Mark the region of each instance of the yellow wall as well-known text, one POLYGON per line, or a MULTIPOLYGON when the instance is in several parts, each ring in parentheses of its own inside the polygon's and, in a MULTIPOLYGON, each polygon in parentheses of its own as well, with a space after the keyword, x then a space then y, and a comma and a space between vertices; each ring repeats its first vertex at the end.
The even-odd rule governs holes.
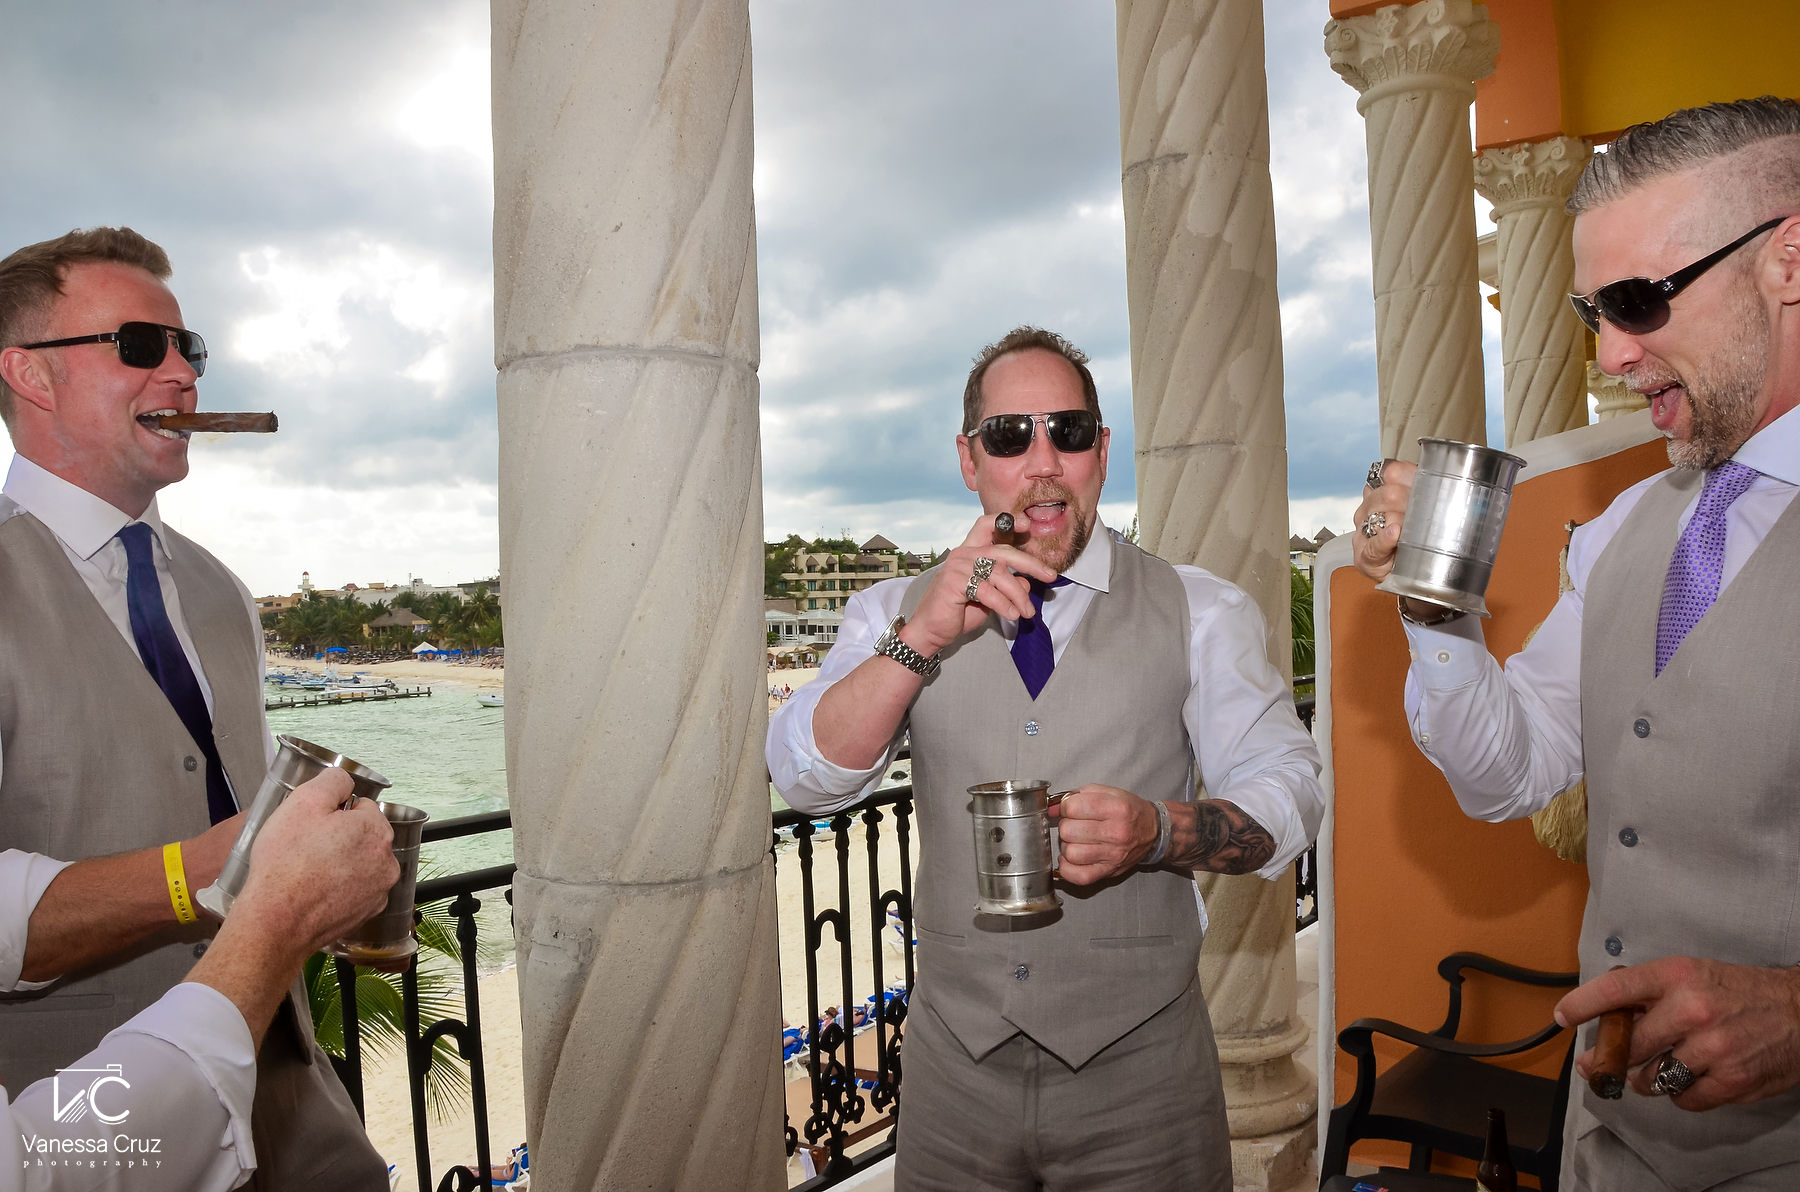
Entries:
POLYGON ((1603 140, 1634 123, 1658 118, 1678 108, 1763 94, 1800 96, 1800 59, 1789 36, 1796 11, 1794 0, 1555 0, 1565 133, 1603 140))

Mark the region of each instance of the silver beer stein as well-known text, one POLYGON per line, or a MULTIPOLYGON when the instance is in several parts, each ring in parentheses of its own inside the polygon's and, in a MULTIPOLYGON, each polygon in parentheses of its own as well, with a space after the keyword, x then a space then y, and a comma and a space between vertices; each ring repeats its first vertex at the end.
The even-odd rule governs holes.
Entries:
POLYGON ((1419 465, 1411 491, 1391 574, 1377 586, 1378 590, 1485 617, 1489 616, 1485 596, 1509 505, 1514 478, 1526 461, 1497 449, 1440 438, 1422 438, 1419 465))
POLYGON ((1056 834, 1048 816, 1049 797, 1047 780, 1002 780, 968 787, 975 842, 975 861, 978 899, 976 911, 987 914, 1018 916, 1055 910, 1062 905, 1051 885, 1058 854, 1056 834))

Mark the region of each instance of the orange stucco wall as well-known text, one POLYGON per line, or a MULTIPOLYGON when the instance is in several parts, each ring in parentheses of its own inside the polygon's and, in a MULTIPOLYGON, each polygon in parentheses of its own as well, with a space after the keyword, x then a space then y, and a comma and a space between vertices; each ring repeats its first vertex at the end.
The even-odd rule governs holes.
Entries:
MULTIPOLYGON (((1526 967, 1563 971, 1576 969, 1576 936, 1586 892, 1586 869, 1558 859, 1536 843, 1529 822, 1484 824, 1464 817, 1441 775, 1413 746, 1401 707, 1408 649, 1393 600, 1351 568, 1331 573, 1329 635, 1334 796, 1335 1020, 1340 1026, 1365 1015, 1389 1018, 1424 1030, 1443 1021, 1446 988, 1435 972, 1437 961, 1451 952, 1474 949, 1526 967)), ((1558 595, 1558 554, 1566 542, 1565 522, 1590 520, 1629 484, 1668 466, 1660 439, 1600 460, 1518 481, 1488 599, 1493 616, 1485 627, 1489 648, 1504 660, 1547 613, 1558 595)), ((1476 975, 1468 982, 1464 1037, 1490 1042, 1525 1036, 1547 1022, 1556 993, 1528 991, 1476 975)), ((1554 1076, 1567 1037, 1538 1050, 1522 1067, 1554 1076)), ((1362 1162, 1404 1162, 1402 1149, 1364 1143, 1353 1155, 1362 1162)), ((1339 1050, 1335 1101, 1342 1103, 1354 1086, 1354 1064, 1339 1050)), ((1384 1064, 1405 1053, 1395 1044, 1384 1064)))
MULTIPOLYGON (((1477 83, 1475 144, 1478 149, 1569 134, 1602 143, 1630 124, 1656 119, 1679 108, 1761 94, 1800 95, 1800 62, 1783 35, 1794 14, 1793 0, 1503 0, 1485 0, 1489 15, 1500 28, 1501 47, 1495 73, 1477 83)), ((1331 0, 1330 13, 1338 19, 1393 6, 1393 0, 1331 0)))

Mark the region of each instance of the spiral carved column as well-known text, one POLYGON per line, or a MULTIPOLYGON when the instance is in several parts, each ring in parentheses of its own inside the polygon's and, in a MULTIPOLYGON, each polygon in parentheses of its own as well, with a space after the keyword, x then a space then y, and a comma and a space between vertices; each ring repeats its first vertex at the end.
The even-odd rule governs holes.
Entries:
POLYGON ((1492 72, 1499 48, 1499 33, 1482 6, 1467 0, 1427 0, 1326 23, 1324 37, 1332 68, 1359 92, 1358 109, 1365 116, 1376 312, 1376 339, 1382 452, 1387 457, 1417 459, 1419 437, 1434 436, 1484 443, 1484 404, 1469 110, 1476 80, 1492 72))
POLYGON ((607 6, 495 0, 492 7, 496 310, 502 564, 507 586, 510 679, 506 739, 518 872, 515 887, 527 1122, 537 1184, 552 1189, 779 1189, 783 1179, 774 893, 768 851, 760 617, 761 529, 749 26, 746 0, 655 0, 607 6))
MULTIPOLYGON (((1261 0, 1118 0, 1117 15, 1123 171, 1140 532, 1144 546, 1172 562, 1198 564, 1244 587, 1265 614, 1271 656, 1285 672, 1291 666, 1285 430, 1261 0)), ((1238 1187, 1282 1186, 1289 1171, 1309 1170, 1312 1129, 1272 1143, 1268 1138, 1308 1122, 1317 1107, 1313 1079, 1292 1060, 1308 1033, 1296 1020, 1292 881, 1214 877, 1201 880, 1212 925, 1199 967, 1220 1050, 1232 1136, 1238 1187)))
POLYGON ((1572 219, 1563 206, 1591 154, 1586 144, 1574 138, 1560 138, 1482 151, 1474 162, 1475 186, 1492 203, 1497 232, 1504 380, 1505 443, 1510 447, 1587 424, 1585 346, 1582 327, 1570 309, 1566 295, 1573 289, 1572 219))

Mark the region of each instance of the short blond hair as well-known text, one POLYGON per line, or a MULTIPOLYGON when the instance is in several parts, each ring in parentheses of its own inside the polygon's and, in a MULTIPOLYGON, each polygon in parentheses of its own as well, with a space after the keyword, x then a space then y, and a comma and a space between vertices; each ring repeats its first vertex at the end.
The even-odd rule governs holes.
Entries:
MULTIPOLYGON (((141 267, 161 281, 173 274, 169 258, 161 247, 128 227, 76 229, 60 237, 21 248, 0 261, 0 349, 38 339, 54 301, 63 294, 63 283, 71 266, 88 263, 112 262, 141 267)), ((0 380, 0 418, 10 430, 13 426, 15 394, 0 380)))
POLYGON ((1089 359, 1085 352, 1057 333, 1029 325, 1022 325, 982 349, 977 355, 965 385, 963 431, 965 435, 974 433, 981 421, 983 406, 982 382, 986 372, 994 361, 1009 354, 1032 349, 1049 351, 1064 358, 1077 373, 1082 387, 1085 407, 1099 419, 1101 414, 1095 384, 1088 366, 1089 359))

